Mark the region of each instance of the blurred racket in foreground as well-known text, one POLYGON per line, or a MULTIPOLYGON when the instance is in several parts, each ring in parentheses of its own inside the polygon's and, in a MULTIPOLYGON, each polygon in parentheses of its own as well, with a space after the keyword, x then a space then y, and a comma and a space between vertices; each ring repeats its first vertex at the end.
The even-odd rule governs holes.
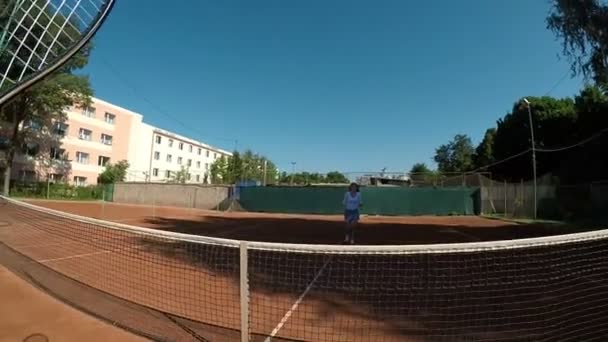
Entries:
POLYGON ((20 92, 36 83, 60 67, 92 38, 110 12, 116 0, 0 0, 0 107, 10 100, 20 92))

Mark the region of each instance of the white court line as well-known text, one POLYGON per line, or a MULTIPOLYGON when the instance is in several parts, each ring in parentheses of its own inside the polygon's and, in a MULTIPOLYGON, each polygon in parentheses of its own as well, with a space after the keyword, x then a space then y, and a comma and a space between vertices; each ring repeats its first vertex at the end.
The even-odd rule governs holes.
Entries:
POLYGON ((331 256, 321 268, 319 271, 305 290, 291 307, 285 314, 281 320, 265 340, 265 342, 270 342, 275 335, 281 330, 285 323, 286 323, 293 313, 298 307, 304 298, 309 292, 316 281, 333 258, 331 256))
POLYGON ((103 251, 88 253, 75 255, 57 258, 39 260, 35 260, 35 262, 40 263, 44 263, 58 261, 77 258, 81 258, 91 256, 102 254, 105 254, 115 252, 111 250, 105 250, 107 251, 103 251))
POLYGON ((48 259, 38 260, 33 261, 39 263, 44 263, 58 261, 66 260, 70 259, 81 258, 103 254, 111 253, 128 250, 134 250, 144 248, 144 246, 140 246, 136 247, 123 249, 111 250, 107 250, 95 252, 81 254, 68 256, 64 257, 48 259))
POLYGON ((43 244, 25 245, 21 245, 15 244, 15 248, 27 248, 42 247, 53 246, 71 244, 81 244, 85 245, 81 242, 74 241, 72 242, 65 242, 57 243, 43 244))

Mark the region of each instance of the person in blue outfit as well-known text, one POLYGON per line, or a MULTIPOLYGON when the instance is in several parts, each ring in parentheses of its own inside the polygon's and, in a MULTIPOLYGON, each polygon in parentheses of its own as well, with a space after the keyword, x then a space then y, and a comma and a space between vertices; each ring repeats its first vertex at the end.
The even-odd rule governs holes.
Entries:
POLYGON ((359 221, 360 217, 360 209, 363 205, 360 191, 359 187, 357 183, 351 183, 347 192, 345 193, 343 201, 344 209, 344 217, 346 224, 346 234, 344 242, 345 243, 355 244, 354 233, 355 228, 359 221))

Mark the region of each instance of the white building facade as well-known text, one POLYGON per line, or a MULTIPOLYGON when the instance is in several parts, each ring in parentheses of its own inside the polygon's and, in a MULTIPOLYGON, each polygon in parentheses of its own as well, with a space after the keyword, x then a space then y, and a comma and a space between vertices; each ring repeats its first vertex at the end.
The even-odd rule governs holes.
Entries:
POLYGON ((198 141, 143 123, 138 131, 138 136, 131 141, 138 146, 132 149, 139 152, 133 157, 127 180, 133 182, 141 181, 152 182, 169 182, 174 180, 178 172, 185 172, 185 183, 209 184, 211 179, 209 171, 213 162, 223 156, 228 157, 231 153, 198 141))

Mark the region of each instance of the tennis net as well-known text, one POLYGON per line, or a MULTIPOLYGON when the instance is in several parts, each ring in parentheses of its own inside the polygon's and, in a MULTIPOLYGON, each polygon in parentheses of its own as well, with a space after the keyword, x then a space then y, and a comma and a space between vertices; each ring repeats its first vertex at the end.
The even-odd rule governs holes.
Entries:
POLYGON ((376 246, 297 245, 238 241, 165 232, 105 222, 54 211, 3 198, 0 205, 0 260, 59 298, 88 312, 155 340, 232 341, 501 341, 599 340, 608 336, 608 231, 601 231, 523 240, 442 245, 376 246))

